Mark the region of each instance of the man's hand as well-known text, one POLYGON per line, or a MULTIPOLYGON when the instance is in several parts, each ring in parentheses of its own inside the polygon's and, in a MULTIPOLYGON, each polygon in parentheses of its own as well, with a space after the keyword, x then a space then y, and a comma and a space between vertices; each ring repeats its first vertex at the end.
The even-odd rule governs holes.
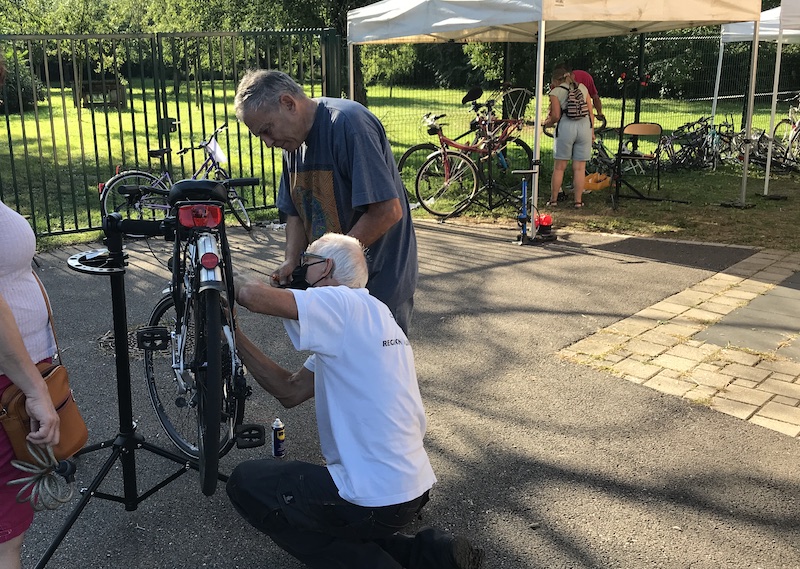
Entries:
POLYGON ((270 278, 270 285, 274 287, 283 287, 288 286, 291 282, 291 276, 296 264, 287 260, 282 263, 272 274, 270 278))

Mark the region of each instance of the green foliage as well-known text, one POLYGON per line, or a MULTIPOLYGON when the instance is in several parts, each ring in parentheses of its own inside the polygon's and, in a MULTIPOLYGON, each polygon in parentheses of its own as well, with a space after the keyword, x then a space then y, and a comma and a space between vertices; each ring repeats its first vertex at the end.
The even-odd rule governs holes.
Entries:
POLYGON ((37 102, 44 100, 44 89, 42 84, 36 77, 32 76, 29 69, 25 64, 24 60, 19 60, 15 63, 13 59, 7 57, 8 71, 4 90, 0 91, 0 111, 12 113, 20 112, 20 101, 22 105, 22 110, 32 110, 37 102))
POLYGON ((366 47, 362 51, 362 66, 365 83, 370 83, 381 81, 387 84, 395 84, 408 79, 410 73, 413 69, 416 58, 416 54, 413 46, 406 44, 395 46, 380 44, 366 47))

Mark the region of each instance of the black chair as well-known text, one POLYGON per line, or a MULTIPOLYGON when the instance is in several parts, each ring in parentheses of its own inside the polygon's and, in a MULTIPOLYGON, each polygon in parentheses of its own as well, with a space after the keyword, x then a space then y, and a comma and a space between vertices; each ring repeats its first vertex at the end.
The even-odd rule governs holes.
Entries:
POLYGON ((643 123, 630 123, 623 128, 620 140, 620 147, 615 159, 615 199, 622 197, 628 197, 637 199, 660 200, 663 198, 653 198, 649 196, 654 176, 656 184, 656 190, 660 192, 660 150, 659 146, 663 127, 656 123, 643 123), (643 176, 647 178, 648 189, 646 190, 648 195, 643 194, 634 184, 631 178, 635 177, 641 183, 643 176), (652 152, 646 152, 639 150, 639 143, 643 140, 652 140, 655 146, 652 152), (634 195, 620 195, 619 191, 623 184, 632 191, 634 195))

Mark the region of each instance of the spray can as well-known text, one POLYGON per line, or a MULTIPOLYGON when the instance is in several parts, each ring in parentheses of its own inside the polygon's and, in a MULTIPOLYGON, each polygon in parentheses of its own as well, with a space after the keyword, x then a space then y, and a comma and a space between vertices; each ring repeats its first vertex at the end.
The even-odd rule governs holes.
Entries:
POLYGON ((277 417, 272 424, 272 456, 278 458, 284 457, 286 453, 285 444, 285 427, 283 422, 277 417))

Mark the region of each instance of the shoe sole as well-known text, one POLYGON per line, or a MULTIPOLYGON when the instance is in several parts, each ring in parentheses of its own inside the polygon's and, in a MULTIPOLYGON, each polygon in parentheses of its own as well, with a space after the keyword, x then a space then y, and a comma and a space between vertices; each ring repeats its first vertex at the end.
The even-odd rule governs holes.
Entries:
POLYGON ((457 569, 482 569, 485 553, 483 548, 474 546, 466 539, 461 537, 456 537, 453 542, 452 549, 453 558, 457 569))

